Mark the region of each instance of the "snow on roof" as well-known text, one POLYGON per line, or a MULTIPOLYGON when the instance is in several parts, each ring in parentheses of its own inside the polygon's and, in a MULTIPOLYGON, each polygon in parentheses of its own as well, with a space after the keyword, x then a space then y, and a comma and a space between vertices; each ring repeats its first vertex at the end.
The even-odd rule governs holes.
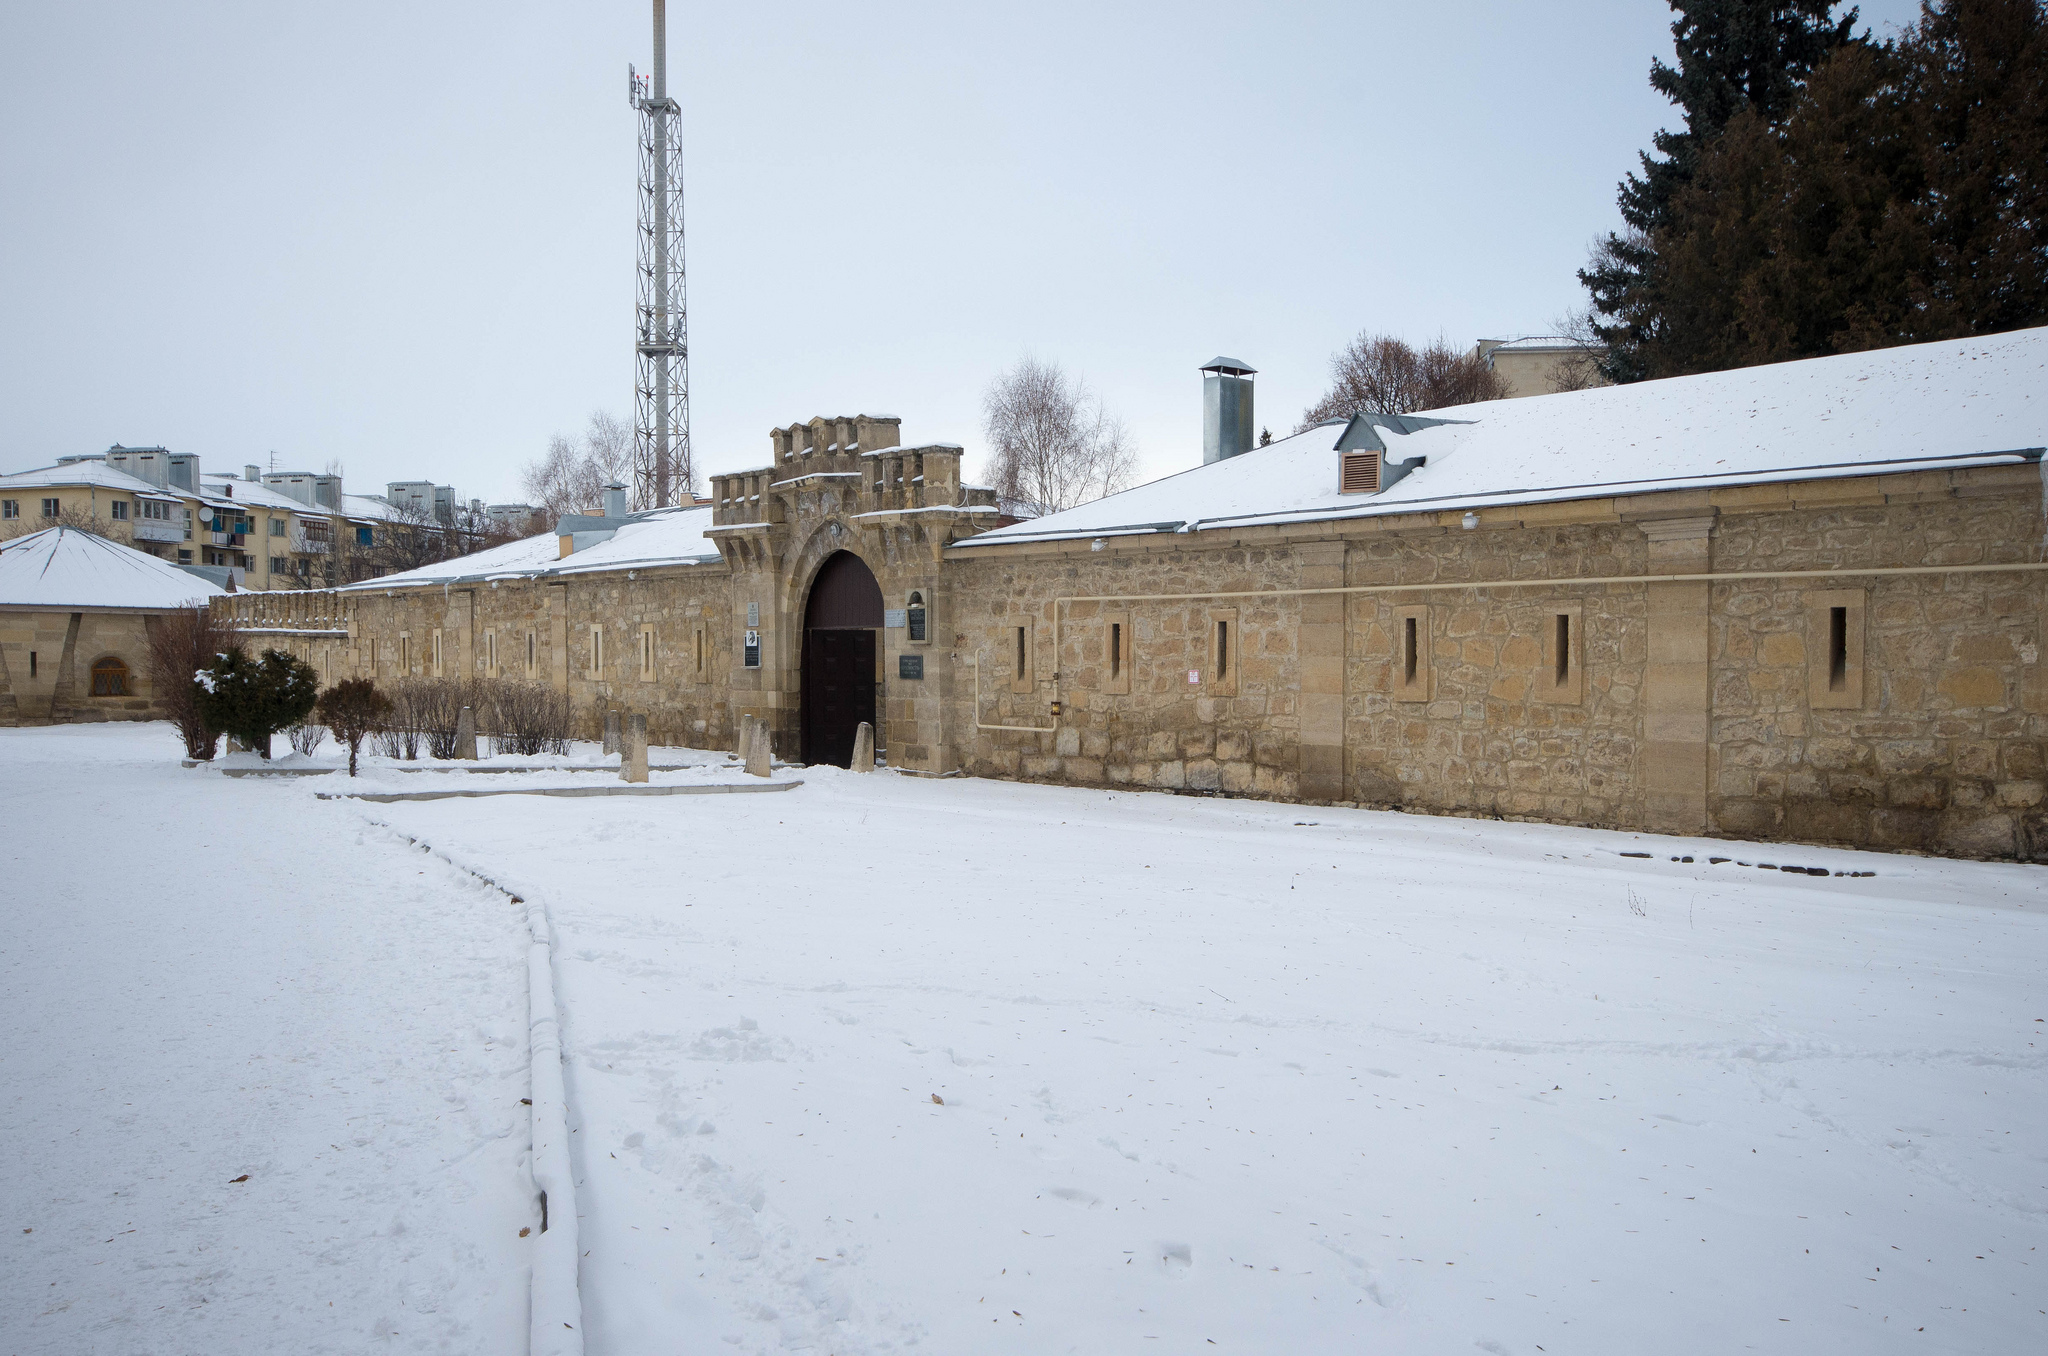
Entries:
POLYGON ((230 475, 208 473, 202 476, 202 485, 210 496, 218 492, 220 499, 238 504, 326 517, 328 510, 308 506, 268 486, 230 475))
POLYGON ((57 526, 0 544, 0 606, 61 607, 76 609, 129 608, 163 610, 226 593, 212 583, 144 553, 91 534, 57 526))
POLYGON ((439 585, 469 581, 524 578, 698 563, 719 558, 718 548, 702 534, 712 523, 713 507, 707 506, 653 510, 635 515, 607 540, 559 559, 559 538, 553 533, 532 537, 459 558, 346 586, 345 592, 439 585))
POLYGON ((1332 423, 1063 512, 1005 527, 953 544, 955 549, 1074 537, 1316 521, 1411 512, 1474 509, 1720 485, 1860 476, 1945 464, 2013 460, 2048 445, 2048 327, 2022 331, 1423 412, 1446 423, 1407 433, 1379 426, 1389 464, 1426 456, 1426 464, 1377 495, 1339 495, 1336 448, 1347 427, 1332 423))
POLYGON ((102 461, 79 460, 0 477, 0 490, 19 490, 87 486, 161 500, 174 500, 180 497, 177 491, 167 491, 128 473, 109 466, 102 461))
POLYGON ((1552 335, 1531 335, 1500 341, 1480 341, 1493 344, 1491 352, 1576 350, 1590 347, 1568 336, 1552 335))

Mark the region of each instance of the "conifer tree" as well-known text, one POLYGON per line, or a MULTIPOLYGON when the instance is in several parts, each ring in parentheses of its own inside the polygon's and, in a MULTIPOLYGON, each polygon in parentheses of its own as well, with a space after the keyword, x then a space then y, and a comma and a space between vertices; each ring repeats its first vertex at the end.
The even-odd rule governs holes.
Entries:
POLYGON ((196 673, 199 711, 209 728, 227 733, 268 760, 272 734, 302 721, 313 710, 319 691, 318 678, 311 666, 282 650, 266 650, 259 660, 251 660, 243 646, 235 645, 196 673))
POLYGON ((1642 175, 1630 174, 1619 187, 1618 202, 1628 233, 1608 236, 1579 277, 1591 294, 1597 332, 1609 351, 1602 370, 1613 381, 1636 381, 1648 375, 1642 349, 1663 337, 1663 315, 1654 298, 1656 235, 1667 224, 1673 198, 1694 176, 1701 156, 1736 115, 1749 108, 1773 125, 1790 106, 1804 79, 1836 47, 1851 40, 1858 11, 1851 8, 1837 20, 1833 0, 1668 0, 1677 17, 1671 25, 1678 64, 1675 68, 1653 58, 1650 83, 1683 113, 1682 127, 1654 134, 1655 154, 1642 152, 1642 175))

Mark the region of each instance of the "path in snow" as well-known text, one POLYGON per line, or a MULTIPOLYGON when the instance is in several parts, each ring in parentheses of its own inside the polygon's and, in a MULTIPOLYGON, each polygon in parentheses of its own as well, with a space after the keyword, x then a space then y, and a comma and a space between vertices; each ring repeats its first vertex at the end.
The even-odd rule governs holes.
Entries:
POLYGON ((591 1352, 871 1352, 1183 1351, 2012 1351, 2048 1349, 2047 1291, 2048 895, 2040 869, 1298 807, 812 770, 790 795, 633 801, 498 800, 378 806, 388 820, 553 903, 585 1255, 583 1284, 591 1352), (1706 862, 1708 854, 1878 872, 1827 879, 1706 862))
POLYGON ((9 1353, 524 1351, 527 1309, 524 1228, 538 1225, 527 1174, 526 922, 516 905, 366 823, 354 805, 321 802, 285 781, 230 780, 178 766, 179 744, 166 725, 0 730, 0 1017, 0 1277, 0 1350, 9 1353))

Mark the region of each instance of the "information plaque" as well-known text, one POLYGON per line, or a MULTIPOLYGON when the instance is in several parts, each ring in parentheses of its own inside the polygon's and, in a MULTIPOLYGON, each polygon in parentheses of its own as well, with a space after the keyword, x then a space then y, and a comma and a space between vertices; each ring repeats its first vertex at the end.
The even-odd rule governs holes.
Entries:
POLYGON ((924 656, 920 654, 905 654, 899 656, 899 679, 910 680, 922 680, 924 656))

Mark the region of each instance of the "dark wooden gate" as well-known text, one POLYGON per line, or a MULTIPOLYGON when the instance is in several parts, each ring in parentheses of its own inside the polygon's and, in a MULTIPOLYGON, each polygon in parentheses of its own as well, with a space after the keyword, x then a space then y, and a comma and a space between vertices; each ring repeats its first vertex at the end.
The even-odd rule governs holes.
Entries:
POLYGON ((882 598, 878 584, 864 562, 849 552, 840 552, 826 560, 814 582, 806 606, 802 661, 801 732, 803 762, 849 766, 859 723, 876 721, 876 630, 883 624, 882 598))

